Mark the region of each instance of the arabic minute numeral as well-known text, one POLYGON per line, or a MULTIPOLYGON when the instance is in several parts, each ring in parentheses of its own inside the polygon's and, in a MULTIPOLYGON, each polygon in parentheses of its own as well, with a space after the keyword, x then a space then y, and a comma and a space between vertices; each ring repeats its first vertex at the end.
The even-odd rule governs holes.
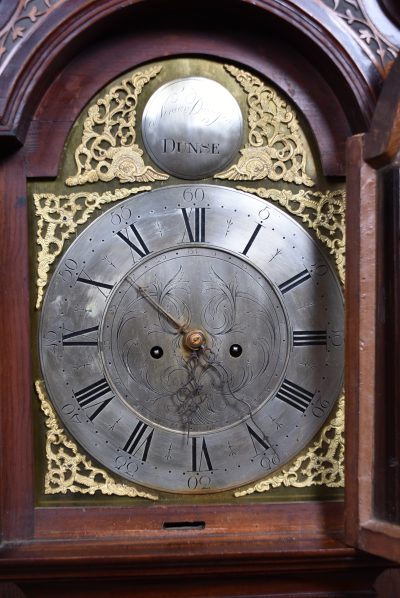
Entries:
POLYGON ((131 209, 125 206, 121 206, 121 207, 111 213, 111 222, 114 226, 118 226, 122 224, 122 222, 128 223, 126 222, 132 217, 132 213, 131 209))
POLYGON ((311 411, 314 416, 314 417, 319 418, 323 417, 330 406, 330 402, 327 400, 320 397, 312 407, 311 411))
POLYGON ((77 270, 78 266, 77 262, 74 260, 70 258, 69 258, 65 260, 64 264, 65 268, 59 271, 59 275, 65 283, 70 283, 72 280, 76 270, 77 270))
POLYGON ((195 201, 200 202, 204 201, 205 197, 205 192, 203 188, 199 187, 186 187, 183 193, 183 199, 188 202, 192 202, 195 201))
POLYGON ((267 471, 275 467, 279 464, 280 460, 277 454, 276 453, 269 456, 263 456, 260 460, 260 466, 267 471))

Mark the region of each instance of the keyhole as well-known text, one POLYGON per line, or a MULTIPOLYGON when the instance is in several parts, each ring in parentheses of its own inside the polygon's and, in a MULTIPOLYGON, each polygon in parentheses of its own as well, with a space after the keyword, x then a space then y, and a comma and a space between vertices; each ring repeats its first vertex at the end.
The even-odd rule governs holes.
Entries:
POLYGON ((230 355, 235 358, 239 357, 242 353, 242 347, 238 344, 232 344, 230 348, 230 355))
POLYGON ((155 359, 160 359, 163 355, 163 350, 162 348, 158 346, 153 346, 150 351, 150 355, 155 359))

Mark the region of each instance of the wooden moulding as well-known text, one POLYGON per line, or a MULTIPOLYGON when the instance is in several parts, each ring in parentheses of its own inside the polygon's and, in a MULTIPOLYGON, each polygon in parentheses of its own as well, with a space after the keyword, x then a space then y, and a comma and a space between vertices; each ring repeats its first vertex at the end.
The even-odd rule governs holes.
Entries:
MULTIPOLYGON (((218 54, 218 41, 232 37, 238 43, 239 59, 243 45, 240 41, 251 42, 259 50, 269 38, 278 39, 284 37, 293 45, 296 57, 293 63, 299 73, 303 72, 298 61, 303 54, 325 74, 329 71, 334 86, 341 95, 340 103, 347 104, 347 111, 354 123, 354 131, 361 130, 369 121, 382 78, 353 37, 347 33, 326 7, 317 7, 314 0, 305 0, 301 3, 284 0, 278 3, 273 0, 258 0, 252 3, 245 0, 205 2, 200 6, 193 0, 190 8, 180 0, 170 3, 166 13, 164 3, 133 0, 121 4, 120 0, 69 0, 65 2, 59 0, 55 9, 49 10, 47 16, 24 24, 24 31, 15 39, 12 50, 5 55, 0 64, 0 79, 2 90, 0 98, 0 135, 3 139, 3 152, 24 143, 30 120, 46 89, 57 76, 60 69, 92 42, 98 40, 107 46, 107 38, 124 36, 127 23, 141 23, 137 30, 148 33, 170 30, 169 43, 152 45, 154 53, 161 47, 164 56, 191 51, 190 37, 203 31, 212 33, 193 51, 203 55, 218 54), (247 41, 245 30, 250 31, 247 41), (227 26, 227 14, 231 16, 227 26)), ((110 59, 109 55, 106 62, 101 62, 102 70, 110 59)), ((17 15, 17 0, 12 1, 17 15)), ((115 54, 111 60, 118 60, 115 54)))

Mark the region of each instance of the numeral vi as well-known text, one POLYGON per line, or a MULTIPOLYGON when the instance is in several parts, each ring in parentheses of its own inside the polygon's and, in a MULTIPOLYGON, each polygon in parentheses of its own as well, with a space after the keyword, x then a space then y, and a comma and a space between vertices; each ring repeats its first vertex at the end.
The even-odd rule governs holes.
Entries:
POLYGON ((200 442, 200 438, 192 437, 192 472, 199 472, 209 470, 210 472, 213 468, 211 461, 206 443, 204 436, 201 440, 201 446, 199 446, 200 442))

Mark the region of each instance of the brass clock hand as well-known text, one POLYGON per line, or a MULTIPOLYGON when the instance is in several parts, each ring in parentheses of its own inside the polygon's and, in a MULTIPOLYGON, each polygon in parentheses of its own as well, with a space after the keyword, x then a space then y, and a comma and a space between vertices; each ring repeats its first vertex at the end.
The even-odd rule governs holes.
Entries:
POLYGON ((163 306, 151 297, 151 296, 143 287, 139 285, 128 276, 127 279, 128 281, 147 301, 177 329, 180 334, 187 334, 188 332, 186 326, 174 318, 170 313, 165 310, 163 306))
POLYGON ((206 347, 206 339, 204 334, 201 330, 193 329, 195 330, 190 330, 183 324, 173 317, 161 304, 151 297, 151 296, 143 287, 139 285, 128 276, 127 279, 130 284, 160 313, 177 329, 178 333, 185 335, 184 342, 187 348, 193 351, 197 351, 206 347))

